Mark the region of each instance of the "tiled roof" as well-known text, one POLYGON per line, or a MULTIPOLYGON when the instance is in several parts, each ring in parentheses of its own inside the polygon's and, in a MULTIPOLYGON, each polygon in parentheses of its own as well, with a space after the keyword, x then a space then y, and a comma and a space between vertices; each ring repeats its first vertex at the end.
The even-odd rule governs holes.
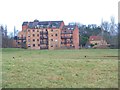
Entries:
POLYGON ((76 26, 77 25, 67 25, 63 27, 63 30, 74 30, 76 26))
POLYGON ((22 26, 27 25, 29 23, 27 22, 23 22, 22 26))
POLYGON ((103 38, 100 36, 90 36, 89 41, 94 41, 101 40, 103 38))
POLYGON ((41 21, 39 22, 38 20, 34 20, 34 22, 23 22, 22 26, 23 25, 27 25, 28 23, 28 28, 36 28, 34 27, 41 28, 59 28, 61 24, 63 21, 41 21))

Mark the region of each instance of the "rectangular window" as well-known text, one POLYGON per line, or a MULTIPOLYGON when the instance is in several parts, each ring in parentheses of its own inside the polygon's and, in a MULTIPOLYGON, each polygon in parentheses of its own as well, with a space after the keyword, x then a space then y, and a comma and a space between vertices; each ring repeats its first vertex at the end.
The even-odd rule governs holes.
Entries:
POLYGON ((39 32, 39 30, 36 31, 39 32))
POLYGON ((53 39, 50 40, 53 41, 53 39))
POLYGON ((37 45, 40 46, 40 44, 37 45))
POLYGON ((28 37, 30 37, 30 34, 28 34, 28 37))
POLYGON ((32 40, 35 41, 35 39, 32 40))
POLYGON ((50 31, 53 32, 53 29, 50 31))
POLYGON ((57 36, 57 34, 54 35, 57 36))
POLYGON ((39 37, 39 34, 36 35, 39 37))
POLYGON ((53 47, 53 45, 50 46, 53 47))
POLYGON ((39 39, 36 40, 39 41, 39 39))
POLYGON ((30 44, 28 44, 28 47, 30 47, 30 44))
POLYGON ((27 31, 30 32, 30 30, 27 31))
POLYGON ((35 44, 33 44, 33 47, 35 47, 35 44))
POLYGON ((30 42, 30 39, 28 39, 28 42, 30 42))
POLYGON ((35 35, 36 34, 33 34, 33 38, 35 35))
POLYGON ((33 31, 34 32, 35 32, 34 28, 33 31))
POLYGON ((51 36, 53 36, 52 34, 51 36))

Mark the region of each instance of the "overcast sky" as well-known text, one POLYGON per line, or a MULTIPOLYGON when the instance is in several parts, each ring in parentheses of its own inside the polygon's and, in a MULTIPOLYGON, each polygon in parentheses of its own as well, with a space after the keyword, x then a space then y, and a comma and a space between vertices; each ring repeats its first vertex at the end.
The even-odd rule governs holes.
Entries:
POLYGON ((7 25, 9 33, 11 31, 13 31, 15 25, 19 32, 22 28, 22 22, 27 21, 34 21, 32 20, 37 19, 40 21, 58 20, 62 20, 66 23, 64 24, 68 24, 68 22, 78 22, 84 24, 95 24, 99 25, 101 23, 101 19, 109 21, 110 20, 110 16, 115 16, 116 21, 117 23, 118 15, 118 1, 120 0, 0 0, 0 24, 7 25))

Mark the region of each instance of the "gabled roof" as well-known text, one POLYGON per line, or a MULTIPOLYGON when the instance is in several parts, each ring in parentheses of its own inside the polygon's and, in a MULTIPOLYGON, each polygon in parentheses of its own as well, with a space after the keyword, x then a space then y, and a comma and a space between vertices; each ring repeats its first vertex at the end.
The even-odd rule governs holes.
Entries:
POLYGON ((104 39, 100 36, 90 36, 89 41, 96 41, 104 39))

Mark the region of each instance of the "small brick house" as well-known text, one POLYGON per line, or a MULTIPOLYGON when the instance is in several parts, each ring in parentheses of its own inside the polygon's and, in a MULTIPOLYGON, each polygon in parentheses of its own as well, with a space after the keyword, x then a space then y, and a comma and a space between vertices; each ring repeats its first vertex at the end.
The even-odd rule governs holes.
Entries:
POLYGON ((93 46, 93 48, 107 48, 108 45, 105 39, 104 40, 102 36, 90 36, 89 39, 89 44, 92 44, 93 46))

